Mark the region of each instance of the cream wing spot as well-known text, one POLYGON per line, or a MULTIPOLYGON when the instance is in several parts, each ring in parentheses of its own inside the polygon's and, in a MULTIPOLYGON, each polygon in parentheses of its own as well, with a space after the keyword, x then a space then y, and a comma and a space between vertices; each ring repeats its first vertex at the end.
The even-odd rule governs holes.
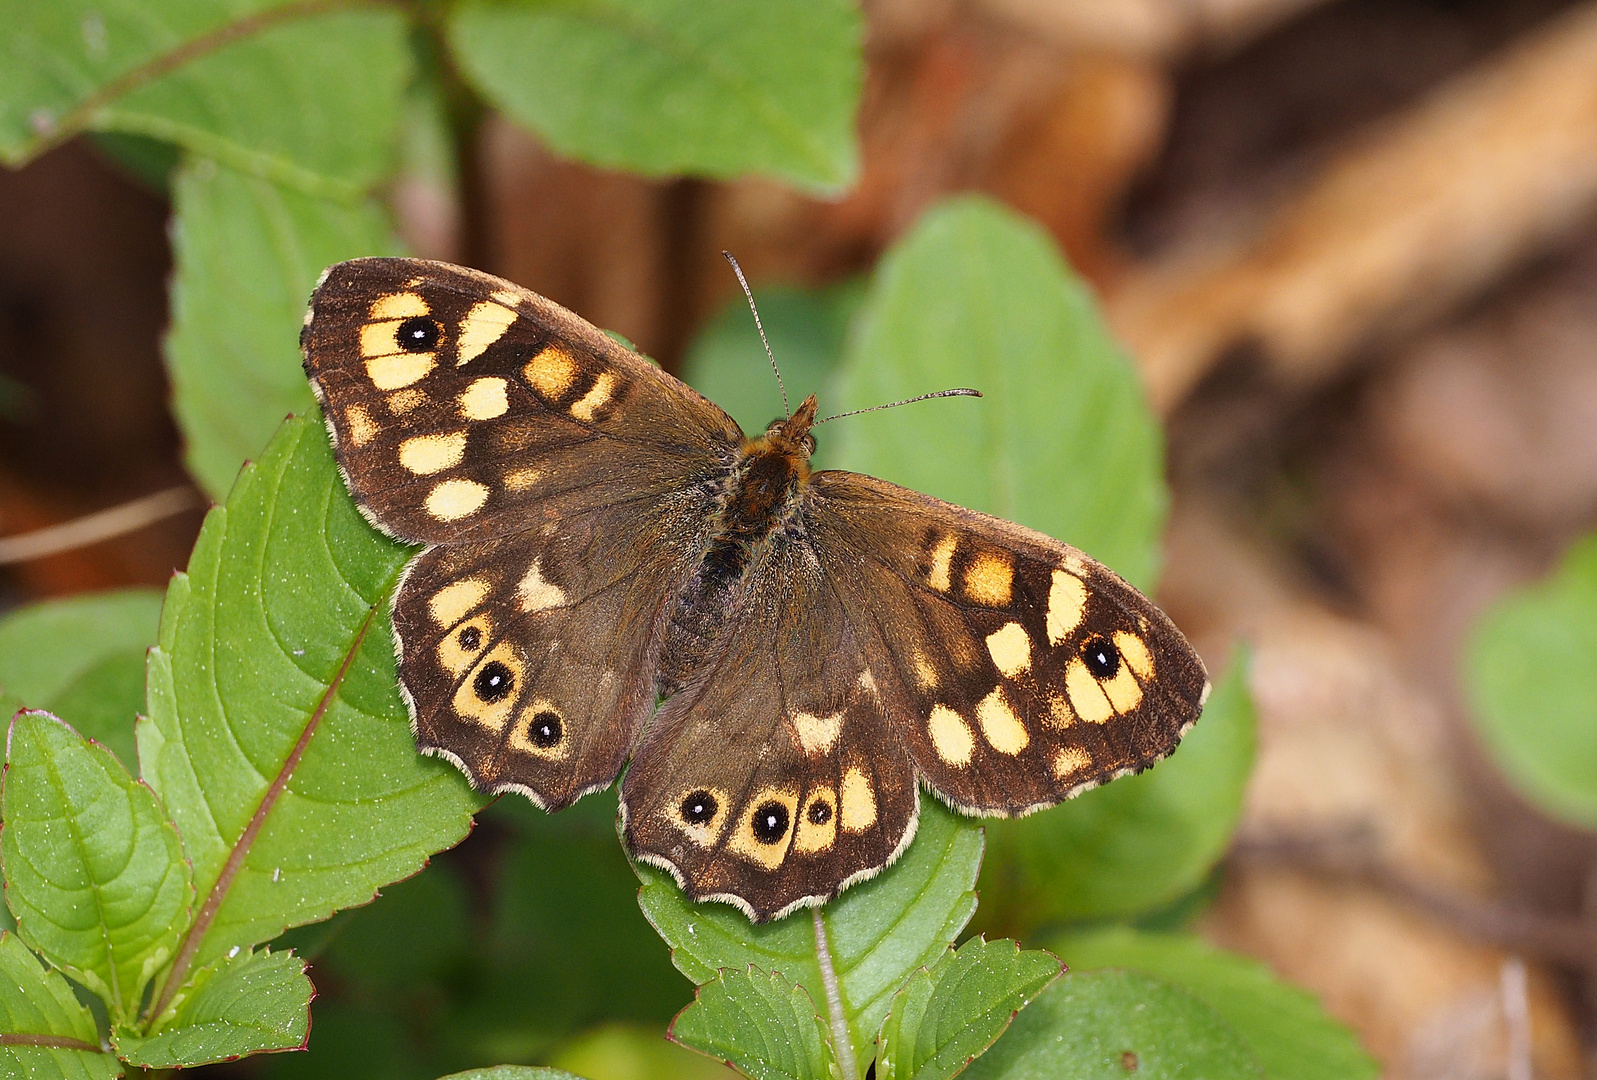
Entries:
POLYGON ((1097 680, 1080 659, 1072 659, 1067 666, 1066 677, 1066 692, 1077 715, 1086 722, 1100 724, 1107 722, 1115 713, 1114 707, 1097 680))
POLYGON ((430 314, 430 308, 424 297, 414 292, 402 292, 383 296, 373 301, 369 309, 369 318, 373 320, 389 320, 398 321, 408 318, 430 314))
POLYGON ((489 581, 473 577, 452 582, 439 590, 428 601, 429 612, 436 623, 443 627, 453 626, 479 605, 486 597, 490 590, 489 581))
POLYGON ((1047 719, 1051 726, 1057 729, 1068 728, 1076 722, 1076 715, 1065 695, 1055 691, 1050 691, 1047 697, 1047 704, 1049 708, 1047 719))
POLYGON ((1065 746, 1057 749, 1051 757, 1051 767, 1055 778, 1061 781, 1068 781, 1088 770, 1092 760, 1085 750, 1072 746, 1065 746))
POLYGON ((728 818, 728 794, 724 789, 712 787, 706 788, 700 787, 685 792, 662 814, 670 823, 687 835, 690 840, 701 848, 711 848, 719 838, 728 818))
POLYGON ((344 415, 351 443, 358 448, 369 443, 376 434, 378 429, 365 406, 358 404, 349 407, 344 415))
POLYGON ((541 568, 541 558, 535 558, 530 567, 519 583, 517 589, 523 612, 531 613, 559 607, 566 603, 566 595, 561 588, 544 579, 541 568))
POLYGON ((405 440, 399 445, 398 455, 400 464, 413 475, 430 475, 458 465, 464 456, 468 433, 461 431, 444 434, 436 434, 413 437, 405 440))
POLYGON ((1012 756, 1018 754, 1029 745, 1029 735, 1024 725, 1009 704, 1001 687, 995 689, 976 704, 975 711, 984 739, 995 751, 1012 756))
POLYGON ((592 422, 601 408, 611 400, 618 380, 612 372, 604 371, 598 375, 592 387, 579 399, 571 405, 568 411, 575 418, 584 422, 592 422))
POLYGON ((457 396, 457 406, 463 418, 474 421, 485 421, 504 415, 508 410, 507 380, 501 377, 482 377, 473 381, 457 396))
POLYGON ((1104 692, 1116 712, 1123 714, 1131 711, 1139 705, 1143 696, 1143 691, 1128 665, 1122 664, 1114 677, 1100 682, 1104 692))
POLYGON ((1014 678, 1026 672, 1031 667, 1031 649, 1029 636, 1019 622, 1010 622, 986 637, 986 642, 989 653, 997 669, 1007 678, 1014 678))
POLYGON ((807 754, 820 754, 829 751, 836 743, 841 730, 843 715, 841 711, 828 716, 822 716, 802 711, 793 713, 792 722, 801 746, 807 754))
POLYGON ((941 592, 947 592, 951 586, 951 564, 958 545, 958 537, 952 533, 941 536, 930 554, 930 568, 927 574, 927 583, 933 588, 941 592))
POLYGON ((441 665, 451 676, 458 678, 473 666, 483 649, 487 647, 491 633, 491 621, 486 614, 479 614, 458 626, 441 640, 438 647, 438 658, 441 665))
POLYGON ((983 552, 972 560, 964 575, 964 587, 966 595, 976 602, 988 606, 998 607, 1010 604, 1012 597, 1013 575, 1013 564, 1007 556, 999 553, 983 552))
POLYGON ((800 854, 808 854, 828 850, 834 845, 838 826, 837 800, 832 790, 827 786, 812 793, 801 814, 794 842, 794 851, 800 854))
POLYGON ((917 649, 913 649, 910 655, 910 662, 917 685, 924 690, 936 689, 939 684, 938 673, 924 653, 917 649))
POLYGON ((1147 681, 1152 680, 1154 669, 1153 659, 1142 637, 1123 631, 1117 631, 1113 636, 1114 644, 1127 664, 1139 679, 1147 681))
POLYGON ((366 371, 374 386, 381 391, 397 390, 409 386, 427 376, 433 369, 436 363, 435 353, 400 353, 368 358, 366 362, 366 371))
POLYGON ((524 368, 525 377, 534 390, 543 398, 549 401, 555 401, 564 394, 576 377, 578 369, 577 361, 560 346, 551 344, 542 349, 524 368))
POLYGON ((1046 617, 1046 628, 1050 645, 1059 646, 1080 624, 1084 615, 1087 598, 1086 586, 1080 578, 1063 570, 1053 570, 1046 617))
POLYGON ((508 642, 500 642, 487 652, 461 682, 452 699, 452 705, 457 713, 503 735, 520 694, 524 664, 508 642))
POLYGON ((864 770, 858 766, 852 765, 845 770, 841 788, 841 827, 845 832, 856 833, 862 832, 874 825, 877 819, 877 803, 872 785, 864 770))
POLYGON ((402 415, 425 403, 427 396, 421 390, 412 388, 398 391, 390 395, 386 400, 387 407, 392 415, 402 415))
POLYGON ((507 490, 514 492, 520 492, 530 489, 542 475, 542 470, 534 467, 527 467, 511 470, 504 475, 504 483, 507 490))
POLYGON ((927 722, 928 732, 935 752, 946 764, 959 768, 969 766, 974 748, 974 738, 967 723, 957 712, 943 704, 936 704, 932 709, 927 722))
POLYGON ((485 350, 499 340, 518 317, 515 311, 494 300, 478 302, 470 309, 462 323, 458 335, 456 366, 462 366, 481 355, 485 350))
POLYGON ((560 760, 570 755, 571 742, 566 736, 564 717, 551 701, 540 698, 533 701, 522 709, 511 728, 507 743, 511 748, 548 760, 560 760))
POLYGON ((489 495, 489 489, 479 482, 463 479, 451 479, 440 482, 432 488, 424 502, 425 509, 433 518, 443 521, 453 521, 470 516, 483 506, 489 495))
POLYGON ((727 849, 768 870, 774 870, 785 861, 789 841, 796 823, 797 793, 793 790, 767 787, 754 794, 727 844, 727 849))

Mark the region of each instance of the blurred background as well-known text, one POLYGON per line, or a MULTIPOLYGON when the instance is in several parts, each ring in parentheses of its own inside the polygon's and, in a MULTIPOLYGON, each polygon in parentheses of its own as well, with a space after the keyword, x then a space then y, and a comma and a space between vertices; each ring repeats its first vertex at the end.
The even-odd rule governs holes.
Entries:
MULTIPOLYGON (((735 252, 755 286, 826 286, 854 279, 935 200, 953 191, 985 191, 1043 224, 1093 287, 1165 423, 1172 504, 1160 601, 1215 665, 1239 637, 1251 642, 1261 742, 1241 833, 1197 925, 1210 940, 1263 959, 1355 1029, 1389 1076, 1421 1080, 1592 1076, 1597 1032, 1597 847, 1592 832, 1554 817, 1510 786, 1472 726, 1459 664, 1472 626, 1507 591, 1541 578, 1597 519, 1597 4, 1541 0, 870 0, 860 182, 832 202, 769 181, 645 180, 559 160, 521 129, 488 115, 456 189, 417 169, 387 193, 415 253, 478 265, 550 296, 677 370, 691 341, 737 294, 719 251, 735 252)), ((171 260, 162 162, 81 137, 0 178, 0 535, 19 535, 187 483, 161 358, 171 260)), ((197 489, 179 512, 98 544, 0 565, 0 607, 120 585, 160 585, 185 561, 202 517, 197 489)), ((521 808, 497 810, 446 862, 455 885, 411 885, 423 913, 478 903, 482 878, 523 872, 501 856, 521 808)), ((317 967, 316 1039, 397 1023, 377 990, 340 981, 336 947, 317 967)), ((573 1025, 602 1017, 667 1018, 692 992, 680 979, 655 999, 642 977, 562 1003, 573 1025)), ((613 850, 605 807, 593 807, 538 857, 564 859, 591 833, 613 850)), ((620 882, 605 895, 631 901, 617 850, 611 864, 572 872, 620 882)), ((384 985, 452 977, 423 956, 384 985)), ((522 929, 536 923, 537 883, 525 910, 487 913, 522 929)), ((309 1075, 283 1058, 239 1067, 257 1075, 309 1075)), ((639 920, 637 946, 665 971, 665 949, 639 920)), ((756 355, 748 377, 770 378, 756 355)))

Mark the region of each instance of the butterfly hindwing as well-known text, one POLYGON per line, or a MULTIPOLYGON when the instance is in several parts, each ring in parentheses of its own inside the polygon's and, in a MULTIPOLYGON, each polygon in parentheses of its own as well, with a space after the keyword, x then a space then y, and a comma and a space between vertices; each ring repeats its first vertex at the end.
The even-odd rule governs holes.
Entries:
POLYGON ((811 477, 809 531, 825 561, 823 569, 852 618, 873 630, 867 647, 873 678, 889 701, 894 733, 906 744, 925 782, 954 807, 969 813, 1016 815, 1047 806, 1119 775, 1140 771, 1170 753, 1200 711, 1209 685, 1201 662, 1167 616, 1110 570, 1071 547, 1031 530, 859 474, 825 471, 811 477))
POLYGON ((725 413, 666 373, 559 306, 506 281, 459 267, 413 259, 371 258, 337 264, 317 287, 302 337, 306 368, 333 432, 338 460, 356 500, 370 519, 392 534, 417 542, 456 543, 505 535, 525 527, 528 507, 546 519, 677 492, 730 461, 743 435, 725 413))
POLYGON ((445 754, 463 768, 475 786, 488 791, 518 790, 553 810, 615 780, 653 706, 660 635, 666 598, 679 586, 709 515, 686 499, 675 503, 609 507, 572 515, 499 539, 431 547, 410 564, 395 595, 394 618, 401 681, 409 697, 417 741, 425 752, 445 754))
POLYGON ((919 807, 914 768, 904 747, 894 739, 859 639, 819 570, 814 550, 802 542, 774 544, 733 603, 724 647, 700 679, 668 700, 650 726, 622 786, 626 843, 635 856, 670 869, 694 899, 728 899, 759 920, 776 917, 801 904, 825 901, 847 884, 888 864, 910 839, 919 807))

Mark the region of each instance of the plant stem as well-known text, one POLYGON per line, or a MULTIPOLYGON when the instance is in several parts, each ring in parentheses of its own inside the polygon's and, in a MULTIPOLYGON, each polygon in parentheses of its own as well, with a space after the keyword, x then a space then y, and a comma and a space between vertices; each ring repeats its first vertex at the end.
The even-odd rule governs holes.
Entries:
POLYGON ((859 1080, 858 1068, 847 1020, 843 1007, 839 983, 832 961, 821 907, 814 907, 812 913, 817 954, 825 995, 834 1048, 844 1080, 859 1080))

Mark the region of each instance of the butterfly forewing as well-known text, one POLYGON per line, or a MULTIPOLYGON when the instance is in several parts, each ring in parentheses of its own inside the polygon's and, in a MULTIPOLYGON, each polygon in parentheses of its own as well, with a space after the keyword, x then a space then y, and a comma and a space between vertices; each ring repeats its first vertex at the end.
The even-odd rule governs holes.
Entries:
POLYGON ((1014 815, 1047 806, 1118 775, 1141 770, 1170 753, 1199 712, 1209 683, 1200 660, 1164 614, 1111 571, 1075 549, 1030 530, 856 473, 824 472, 811 477, 808 529, 849 616, 874 634, 867 647, 873 680, 890 702, 891 723, 930 788, 965 812, 1014 815))
POLYGON ((452 544, 504 535, 526 528, 530 510, 546 520, 589 509, 660 497, 694 485, 729 461, 743 436, 725 413, 669 375, 562 308, 524 289, 476 271, 421 260, 373 258, 333 266, 316 290, 302 338, 306 367, 334 434, 338 459, 357 501, 378 526, 408 540, 452 544))

